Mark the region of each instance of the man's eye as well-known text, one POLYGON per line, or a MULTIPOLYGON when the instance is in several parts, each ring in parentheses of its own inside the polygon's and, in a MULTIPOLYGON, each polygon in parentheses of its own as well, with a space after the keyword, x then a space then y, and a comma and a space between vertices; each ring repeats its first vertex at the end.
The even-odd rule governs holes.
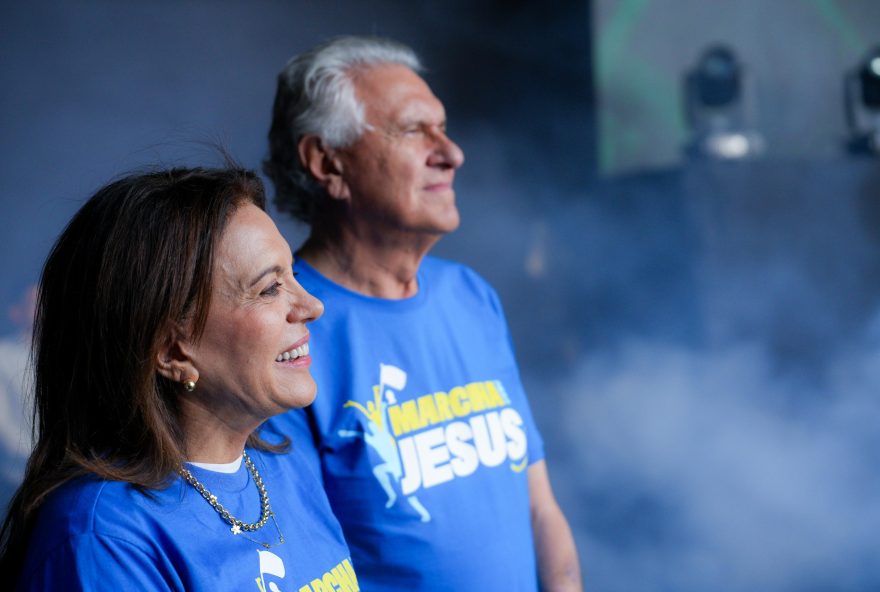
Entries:
POLYGON ((276 281, 272 285, 261 292, 261 295, 266 296, 273 296, 277 294, 282 284, 276 281))

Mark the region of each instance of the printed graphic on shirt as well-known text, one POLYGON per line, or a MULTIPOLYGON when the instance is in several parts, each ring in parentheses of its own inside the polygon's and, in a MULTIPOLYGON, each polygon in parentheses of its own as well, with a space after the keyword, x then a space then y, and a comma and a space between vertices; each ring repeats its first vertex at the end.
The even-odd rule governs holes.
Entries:
MULTIPOLYGON (((358 402, 350 400, 345 403, 343 407, 353 407, 362 413, 366 420, 366 432, 339 430, 338 434, 342 437, 361 437, 375 450, 381 461, 373 467, 373 474, 387 495, 386 508, 391 508, 397 500, 397 494, 394 485, 399 485, 404 474, 397 441, 391 433, 387 415, 387 406, 385 401, 392 403, 396 402, 394 391, 402 391, 406 385, 407 375, 403 370, 390 365, 380 364, 379 384, 373 386, 374 400, 366 402, 366 407, 358 402)), ((430 522, 431 516, 414 495, 405 494, 405 499, 419 515, 422 522, 430 522)))
MULTIPOLYGON (((329 571, 296 589, 297 592, 360 592, 356 576, 349 559, 345 559, 329 571)), ((255 580, 260 592, 279 592, 292 589, 285 587, 280 589, 276 582, 270 579, 284 579, 286 572, 283 560, 277 555, 269 551, 257 551, 259 555, 259 562, 260 576, 255 580)))
POLYGON ((353 400, 346 401, 343 408, 353 407, 363 415, 366 427, 364 431, 338 430, 340 437, 361 437, 377 454, 380 460, 373 468, 373 473, 387 496, 386 508, 391 508, 398 500, 397 487, 406 501, 418 512, 423 522, 430 522, 430 514, 414 495, 418 491, 471 475, 481 466, 496 467, 508 460, 511 471, 522 472, 528 464, 526 435, 522 418, 513 407, 500 380, 479 381, 453 387, 447 392, 430 393, 400 403, 397 396, 406 388, 407 372, 395 366, 380 363, 379 384, 372 387, 373 397, 364 404, 353 400))

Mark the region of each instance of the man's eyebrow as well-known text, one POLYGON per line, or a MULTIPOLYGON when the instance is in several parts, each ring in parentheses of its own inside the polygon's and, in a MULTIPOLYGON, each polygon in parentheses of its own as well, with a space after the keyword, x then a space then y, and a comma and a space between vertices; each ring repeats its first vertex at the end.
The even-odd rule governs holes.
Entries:
POLYGON ((401 117, 399 121, 395 125, 396 128, 401 129, 407 128, 413 126, 437 126, 444 130, 447 126, 447 120, 444 118, 438 121, 433 121, 428 117, 416 115, 411 117, 401 117))
POLYGON ((265 269, 258 274, 248 286, 249 289, 258 283, 267 275, 274 273, 279 273, 283 272, 283 268, 277 265, 273 265, 265 269))

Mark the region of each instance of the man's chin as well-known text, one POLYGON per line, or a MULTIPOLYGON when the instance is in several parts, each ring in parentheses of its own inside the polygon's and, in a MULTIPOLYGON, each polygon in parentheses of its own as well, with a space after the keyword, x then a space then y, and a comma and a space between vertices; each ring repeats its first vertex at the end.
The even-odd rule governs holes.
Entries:
POLYGON ((444 235, 455 231, 460 225, 460 216, 456 208, 453 213, 449 213, 441 218, 439 217, 434 221, 433 230, 436 234, 444 235))
POLYGON ((450 223, 446 230, 445 229, 444 234, 446 233, 450 233, 456 230, 457 230, 460 225, 460 217, 456 214, 454 221, 450 223))

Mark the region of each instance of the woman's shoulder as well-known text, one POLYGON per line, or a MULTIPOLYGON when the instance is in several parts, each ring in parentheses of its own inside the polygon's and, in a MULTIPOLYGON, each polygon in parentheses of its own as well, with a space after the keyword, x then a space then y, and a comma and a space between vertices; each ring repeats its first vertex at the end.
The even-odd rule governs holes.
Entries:
POLYGON ((99 533, 108 527, 112 531, 123 531, 130 522, 136 518, 140 505, 134 497, 143 495, 128 483, 100 479, 96 477, 85 476, 66 483, 50 494, 39 510, 33 537, 48 542, 54 540, 60 541, 66 537, 99 533))
POLYGON ((132 503, 132 493, 137 493, 129 484, 105 480, 85 475, 65 483, 52 492, 38 509, 33 529, 29 536, 25 563, 22 567, 21 582, 32 582, 46 581, 62 573, 65 577, 79 570, 72 567, 76 562, 73 558, 79 553, 85 555, 105 536, 122 541, 133 540, 131 524, 137 513, 137 506, 132 503))
POLYGON ((165 490, 155 490, 141 491, 128 482, 104 480, 90 475, 70 481, 51 493, 39 509, 30 539, 33 547, 39 548, 46 552, 77 539, 89 538, 106 541, 110 540, 133 545, 147 551, 153 547, 152 542, 156 529, 161 527, 163 516, 169 512, 167 503, 169 496, 179 495, 179 487, 172 486, 165 490))
POLYGON ((18 590, 65 589, 108 589, 118 584, 132 584, 132 589, 167 589, 164 583, 170 576, 163 559, 159 533, 162 507, 158 500, 140 492, 129 483, 103 480, 93 477, 81 477, 63 485, 49 495, 38 511, 35 524, 28 541, 25 560, 18 582, 18 590))

